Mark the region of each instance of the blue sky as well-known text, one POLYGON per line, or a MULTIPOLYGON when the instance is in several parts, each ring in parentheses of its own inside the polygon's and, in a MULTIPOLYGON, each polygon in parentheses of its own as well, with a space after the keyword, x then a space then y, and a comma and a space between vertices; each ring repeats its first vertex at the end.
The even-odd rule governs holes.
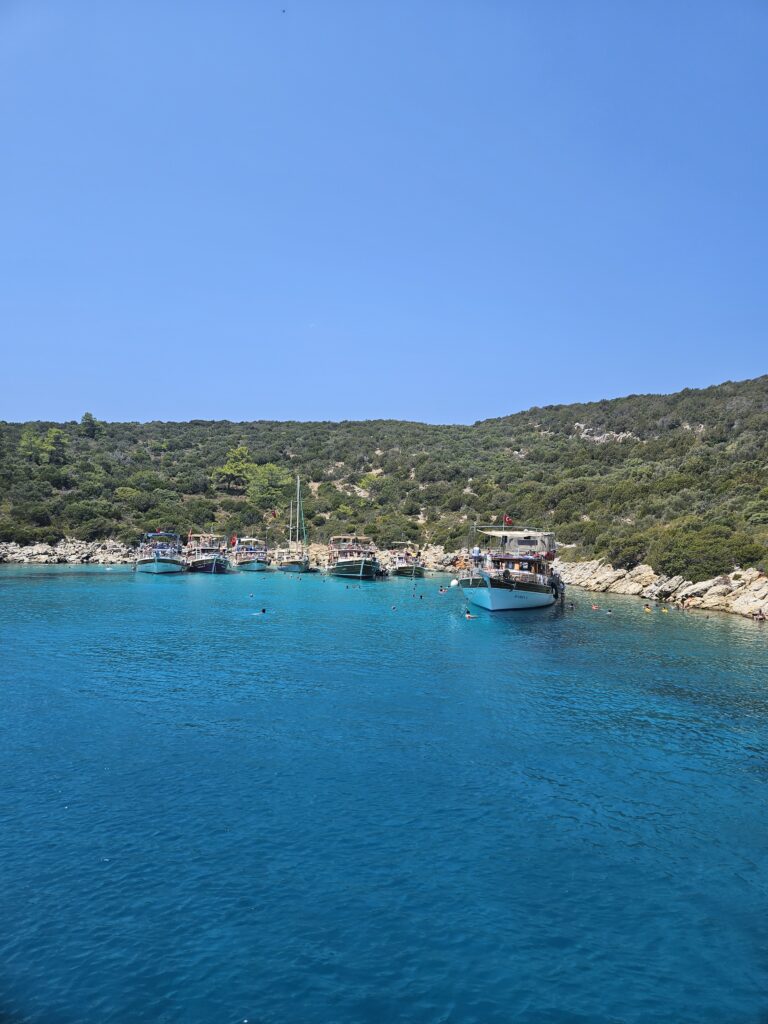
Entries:
POLYGON ((768 5, 763 0, 602 2, 276 0, 87 3, 0 0, 0 341, 4 374, 0 419, 77 419, 86 408, 105 419, 328 419, 388 417, 465 423, 543 404, 693 387, 767 372, 768 132, 768 5))

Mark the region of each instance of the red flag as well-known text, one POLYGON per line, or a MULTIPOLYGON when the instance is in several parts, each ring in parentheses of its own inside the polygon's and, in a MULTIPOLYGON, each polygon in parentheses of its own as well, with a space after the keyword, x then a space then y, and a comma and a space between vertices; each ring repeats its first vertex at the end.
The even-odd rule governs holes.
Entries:
POLYGON ((235 547, 237 544, 237 534, 233 534, 231 540, 231 546, 235 547))
POLYGON ((513 523, 513 519, 508 514, 504 514, 503 521, 505 526, 506 525, 512 525, 513 523))

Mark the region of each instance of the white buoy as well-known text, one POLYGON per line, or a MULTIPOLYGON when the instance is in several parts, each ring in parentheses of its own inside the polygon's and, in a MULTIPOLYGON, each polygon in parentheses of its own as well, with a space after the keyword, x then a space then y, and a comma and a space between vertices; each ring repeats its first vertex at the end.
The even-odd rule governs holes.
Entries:
POLYGON ((450 584, 451 588, 459 586, 459 581, 456 579, 452 579, 450 584))

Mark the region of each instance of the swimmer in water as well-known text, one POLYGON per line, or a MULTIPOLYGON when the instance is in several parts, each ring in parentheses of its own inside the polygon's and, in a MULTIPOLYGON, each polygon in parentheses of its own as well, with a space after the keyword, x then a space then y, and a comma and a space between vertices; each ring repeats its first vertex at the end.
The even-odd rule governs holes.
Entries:
POLYGON ((468 620, 477 618, 477 616, 471 614, 469 609, 467 608, 465 611, 465 618, 468 620))

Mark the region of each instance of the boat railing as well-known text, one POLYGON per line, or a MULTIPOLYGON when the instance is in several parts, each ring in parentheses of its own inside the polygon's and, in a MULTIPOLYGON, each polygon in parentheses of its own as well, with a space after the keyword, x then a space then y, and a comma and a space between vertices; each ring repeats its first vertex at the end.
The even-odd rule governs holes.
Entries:
POLYGON ((138 557, 150 557, 159 556, 166 557, 174 555, 180 555, 182 551, 181 545, 162 545, 158 544, 154 545, 144 544, 137 547, 137 553, 138 557))
POLYGON ((543 557, 549 550, 546 545, 508 545, 484 549, 489 553, 499 556, 510 557, 526 557, 538 556, 543 557))
POLYGON ((546 575, 539 573, 522 570, 506 569, 496 569, 485 571, 491 576, 506 580, 536 583, 544 585, 548 585, 549 579, 546 575))

